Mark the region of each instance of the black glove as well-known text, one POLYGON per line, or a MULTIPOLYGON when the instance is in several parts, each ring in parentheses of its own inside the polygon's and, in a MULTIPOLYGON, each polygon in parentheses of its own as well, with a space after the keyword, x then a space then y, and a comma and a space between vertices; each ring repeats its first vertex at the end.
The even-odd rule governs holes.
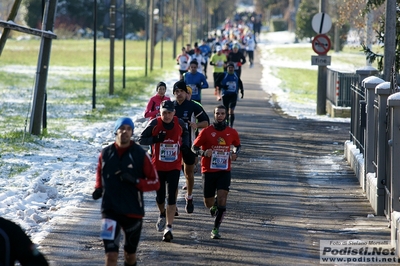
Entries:
POLYGON ((137 184, 139 183, 139 180, 134 178, 133 176, 127 173, 122 173, 120 176, 121 181, 136 185, 137 184))
POLYGON ((241 91, 241 99, 243 99, 244 95, 244 91, 241 91))
POLYGON ((92 197, 95 201, 96 200, 102 197, 103 190, 102 188, 98 188, 92 193, 92 197))
POLYGON ((166 132, 164 131, 160 131, 157 136, 153 136, 153 143, 163 142, 166 136, 166 132))

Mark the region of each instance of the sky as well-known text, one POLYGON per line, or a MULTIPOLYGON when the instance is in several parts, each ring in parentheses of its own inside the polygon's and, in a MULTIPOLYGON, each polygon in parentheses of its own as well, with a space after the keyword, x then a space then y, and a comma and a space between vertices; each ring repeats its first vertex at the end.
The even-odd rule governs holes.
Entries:
MULTIPOLYGON (((28 142, 24 144, 31 147, 29 152, 9 153, 1 154, 0 171, 0 216, 11 220, 20 225, 31 238, 34 243, 39 244, 54 227, 58 217, 71 213, 93 192, 98 155, 104 146, 114 141, 113 129, 114 121, 105 121, 82 126, 80 123, 70 123, 66 130, 65 138, 44 137, 38 144, 28 142), (29 166, 26 171, 19 173, 13 173, 14 169, 19 166, 29 166)), ((327 116, 316 116, 316 103, 300 104, 289 102, 286 91, 278 87, 281 81, 273 75, 274 67, 278 64, 289 64, 280 60, 272 60, 269 49, 277 45, 291 45, 294 39, 294 35, 287 33, 275 33, 278 35, 263 38, 259 43, 261 51, 261 62, 264 67, 261 81, 263 90, 271 94, 276 94, 282 110, 289 115, 302 119, 306 118, 331 121, 349 122, 349 118, 331 118, 327 116)), ((139 134, 143 128, 145 120, 142 118, 144 107, 135 107, 132 114, 132 107, 121 110, 122 116, 126 115, 131 117, 135 123, 135 134, 139 134)), ((82 115, 82 109, 73 109, 66 104, 56 113, 73 121, 77 116, 82 115)), ((290 62, 290 67, 313 68, 310 62, 290 62)), ((14 91, 9 91, 9 100, 19 101, 20 96, 14 91)), ((173 98, 171 90, 174 80, 167 80, 167 94, 173 98)), ((21 116, 26 116, 25 112, 19 111, 21 116)), ((184 182, 184 178, 181 178, 180 187, 184 182)), ((51 67, 48 74, 51 75, 53 71, 51 67)), ((58 95, 58 97, 68 97, 68 95, 58 95)), ((157 208, 153 206, 146 206, 146 208, 157 208)), ((153 89, 156 84, 149 86, 153 89)))

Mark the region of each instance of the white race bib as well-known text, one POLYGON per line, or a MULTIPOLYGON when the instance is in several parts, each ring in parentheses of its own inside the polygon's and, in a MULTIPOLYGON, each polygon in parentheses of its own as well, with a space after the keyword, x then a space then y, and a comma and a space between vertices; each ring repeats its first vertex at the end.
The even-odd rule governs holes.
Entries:
POLYGON ((163 143, 159 145, 161 146, 160 147, 159 160, 163 162, 173 162, 177 160, 178 158, 178 152, 179 152, 178 148, 178 144, 167 144, 163 143))
POLYGON ((228 165, 230 154, 229 152, 215 151, 213 151, 212 154, 211 159, 211 163, 210 168, 213 169, 225 170, 228 169, 228 165))
POLYGON ((191 86, 192 91, 192 95, 198 95, 199 93, 199 92, 198 88, 196 84, 189 84, 190 88, 191 86))
POLYGON ((116 228, 117 224, 116 221, 110 219, 104 218, 103 220, 102 218, 101 229, 100 238, 107 240, 114 240, 115 236, 116 228))
POLYGON ((227 91, 232 92, 236 92, 237 90, 236 86, 236 82, 234 81, 230 81, 226 83, 227 87, 227 91))

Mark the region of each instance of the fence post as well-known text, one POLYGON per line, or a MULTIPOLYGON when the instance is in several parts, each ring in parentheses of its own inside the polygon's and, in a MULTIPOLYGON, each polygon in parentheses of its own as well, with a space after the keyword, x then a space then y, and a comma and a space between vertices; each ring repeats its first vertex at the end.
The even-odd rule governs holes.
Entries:
POLYGON ((385 186, 387 177, 386 171, 386 167, 387 163, 386 159, 387 151, 387 135, 386 130, 388 121, 387 120, 387 106, 388 98, 390 94, 390 82, 383 82, 376 86, 375 93, 378 97, 378 105, 377 116, 375 116, 376 122, 376 127, 375 129, 377 133, 376 140, 377 143, 376 148, 376 154, 375 158, 377 166, 376 173, 376 198, 377 196, 376 205, 376 215, 384 215, 385 203, 385 186))
POLYGON ((390 159, 390 177, 390 196, 388 204, 391 208, 387 210, 389 215, 391 215, 391 236, 392 244, 396 249, 396 255, 399 256, 400 255, 399 248, 399 244, 400 239, 398 238, 399 234, 400 220, 400 204, 399 200, 400 192, 399 188, 400 186, 400 163, 398 162, 400 154, 400 92, 398 92, 393 94, 388 97, 388 104, 390 111, 389 131, 389 135, 390 159))
POLYGON ((375 168, 373 164, 374 159, 375 155, 375 144, 374 146, 375 138, 375 124, 374 107, 375 93, 375 89, 377 85, 385 81, 374 76, 371 76, 366 78, 362 81, 362 85, 365 89, 366 95, 366 125, 364 150, 365 166, 366 173, 371 173, 375 172, 375 168))
POLYGON ((378 74, 380 72, 377 69, 371 66, 365 66, 356 70, 356 74, 360 75, 359 76, 359 83, 361 84, 362 81, 366 78, 370 76, 374 76, 378 74))

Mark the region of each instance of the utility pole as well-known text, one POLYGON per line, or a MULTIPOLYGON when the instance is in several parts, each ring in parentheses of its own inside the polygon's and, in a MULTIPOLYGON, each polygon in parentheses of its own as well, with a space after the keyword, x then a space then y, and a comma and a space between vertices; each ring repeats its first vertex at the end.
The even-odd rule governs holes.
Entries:
POLYGON ((147 0, 146 3, 146 9, 145 24, 146 32, 145 49, 145 75, 147 78, 148 72, 148 50, 149 32, 149 12, 150 0, 147 0))
POLYGON ((194 16, 194 0, 190 0, 190 14, 189 19, 190 27, 190 31, 189 40, 190 44, 193 44, 193 28, 194 20, 193 22, 194 16))
MULTIPOLYGON (((366 45, 371 51, 372 49, 373 29, 373 13, 371 10, 366 16, 366 45)), ((371 64, 369 60, 366 60, 366 64, 367 66, 371 66, 371 64)), ((368 3, 368 0, 367 1, 368 3)))
POLYGON ((122 28, 123 36, 123 74, 123 82, 122 87, 125 88, 126 86, 126 0, 124 0, 123 5, 123 17, 122 24, 123 30, 122 28))
MULTIPOLYGON (((41 127, 43 122, 42 117, 46 116, 44 111, 46 102, 45 98, 48 71, 51 51, 52 39, 43 37, 42 36, 39 54, 35 84, 34 96, 32 105, 31 114, 30 126, 29 133, 35 135, 41 135, 41 127)), ((43 31, 53 32, 53 30, 57 4, 57 0, 47 0, 45 6, 44 10, 43 23, 43 31)))
POLYGON ((96 69, 97 55, 96 51, 97 47, 97 0, 94 0, 93 17, 94 36, 93 37, 93 70, 92 89, 92 109, 95 109, 96 107, 96 69))
POLYGON ((109 80, 109 95, 113 95, 114 93, 114 57, 115 35, 115 31, 116 19, 115 14, 116 4, 116 0, 111 0, 110 8, 109 13, 110 11, 110 23, 109 28, 110 48, 110 59, 109 80))
MULTIPOLYGON (((326 113, 326 93, 327 73, 327 66, 318 66, 318 82, 317 87, 318 85, 317 92, 317 104, 316 111, 317 115, 325 115, 326 113)), ((321 12, 325 13, 326 8, 325 4, 325 0, 320 0, 319 7, 319 12, 321 12)))
POLYGON ((164 25, 163 21, 164 15, 164 0, 160 0, 159 21, 161 36, 161 41, 160 64, 161 70, 163 67, 163 58, 164 54, 163 50, 164 40, 164 25))
POLYGON ((150 71, 153 71, 154 57, 154 46, 155 42, 154 25, 154 0, 150 0, 150 7, 149 5, 150 12, 149 25, 150 43, 150 71))
POLYGON ((386 0, 386 5, 385 28, 384 52, 384 73, 383 71, 384 76, 383 79, 388 82, 390 79, 391 68, 395 58, 396 46, 396 18, 397 20, 396 11, 396 0, 386 0))
POLYGON ((178 14, 178 0, 174 0, 174 15, 173 20, 174 18, 173 25, 173 58, 174 60, 177 56, 177 48, 176 50, 177 42, 177 36, 178 14))
POLYGON ((182 11, 182 26, 181 41, 182 45, 180 46, 184 47, 186 45, 184 45, 185 29, 185 8, 184 1, 182 0, 180 2, 182 6, 181 13, 182 11))

